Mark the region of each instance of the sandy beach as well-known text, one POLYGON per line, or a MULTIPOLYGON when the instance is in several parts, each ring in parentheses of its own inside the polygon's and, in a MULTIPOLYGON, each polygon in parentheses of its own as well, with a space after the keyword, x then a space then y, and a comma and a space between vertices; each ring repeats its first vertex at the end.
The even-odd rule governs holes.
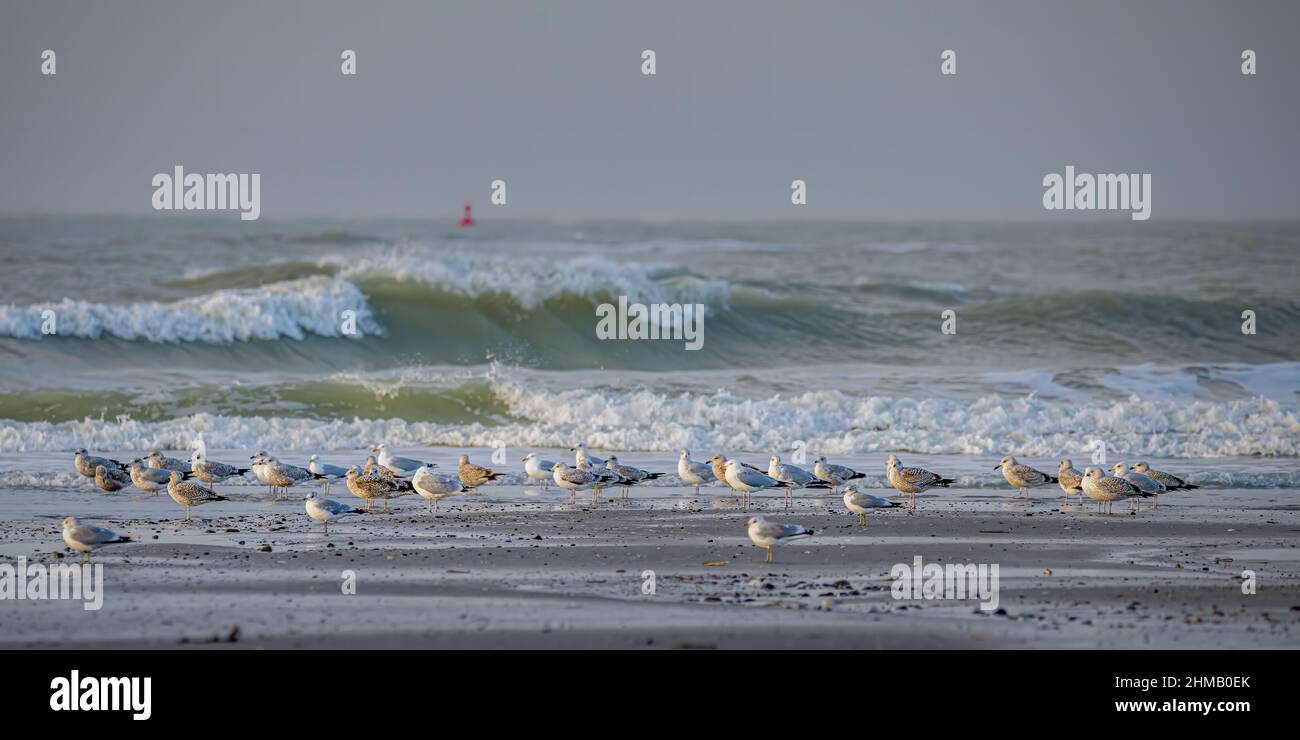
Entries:
MULTIPOLYGON (((303 512, 303 487, 277 502, 251 483, 219 487, 233 500, 196 508, 193 522, 166 496, 103 492, 77 480, 61 488, 6 487, 0 491, 0 541, 5 563, 76 562, 57 535, 59 519, 71 513, 136 539, 95 554, 104 567, 104 608, 90 612, 74 601, 0 601, 0 643, 5 647, 256 647, 961 648, 1300 648, 1300 509, 1289 489, 1205 489, 1166 495, 1156 511, 1118 503, 1112 516, 1064 505, 1055 488, 1037 488, 1031 500, 1013 499, 1009 488, 969 487, 921 495, 916 513, 894 508, 872 512, 867 528, 858 528, 839 498, 802 490, 787 510, 779 494, 757 496, 747 509, 716 484, 695 493, 676 484, 636 488, 626 502, 609 490, 595 500, 512 481, 486 487, 477 495, 447 498, 435 515, 414 495, 393 500, 391 514, 375 513, 338 522, 327 537, 303 512), (927 563, 997 563, 1000 573, 998 611, 981 610, 976 600, 894 599, 890 569, 919 556, 927 563), (755 513, 815 529, 816 536, 778 549, 771 565, 746 537, 744 522, 755 513), (1257 574, 1256 594, 1242 593, 1244 570, 1257 574), (646 571, 653 571, 653 593, 645 593, 646 571)), ((669 471, 669 455, 633 456, 651 468, 669 471)), ((333 486, 332 499, 360 505, 341 485, 333 486)), ((445 471, 455 450, 430 450, 445 471)), ((56 455, 40 463, 57 468, 56 455)))

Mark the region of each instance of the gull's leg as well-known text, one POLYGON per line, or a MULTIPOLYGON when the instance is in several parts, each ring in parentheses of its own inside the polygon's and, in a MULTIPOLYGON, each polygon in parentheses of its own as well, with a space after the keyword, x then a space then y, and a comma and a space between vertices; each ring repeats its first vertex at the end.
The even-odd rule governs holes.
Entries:
POLYGON ((1158 502, 1159 494, 1155 494, 1153 497, 1153 503, 1152 508, 1153 510, 1157 508, 1158 508, 1158 502))

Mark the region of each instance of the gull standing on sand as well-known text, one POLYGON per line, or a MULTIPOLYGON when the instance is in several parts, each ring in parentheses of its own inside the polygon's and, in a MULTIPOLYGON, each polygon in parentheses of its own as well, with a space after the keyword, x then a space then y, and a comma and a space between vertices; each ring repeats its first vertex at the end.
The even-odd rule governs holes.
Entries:
POLYGON ((102 457, 89 455, 85 448, 80 448, 74 451, 74 465, 79 474, 85 477, 92 478, 96 477, 96 467, 101 466, 112 469, 126 469, 125 465, 118 460, 102 457))
POLYGON ((652 473, 632 466, 620 465, 616 456, 611 455, 606 461, 606 468, 620 477, 619 485, 622 489, 623 497, 627 498, 629 487, 644 481, 658 479, 663 473, 652 473))
POLYGON ((1139 472, 1129 471, 1123 462, 1117 464, 1112 468, 1113 475, 1126 479, 1144 493, 1152 494, 1152 509, 1158 508, 1158 495, 1167 491, 1167 487, 1153 478, 1139 472))
POLYGON ((186 509, 186 521, 191 521, 191 507, 218 501, 225 501, 230 499, 219 495, 200 483, 184 480, 182 472, 172 470, 167 488, 168 493, 171 498, 186 509))
POLYGON ((258 481, 268 486, 268 493, 274 495, 274 491, 268 478, 269 454, 264 451, 259 451, 250 457, 250 469, 258 481))
POLYGON ((374 455, 367 455, 362 466, 361 471, 362 475, 377 475, 382 477, 395 478, 400 477, 398 473, 382 466, 377 462, 374 455))
POLYGON ((592 468, 603 468, 606 461, 602 458, 596 457, 589 454, 585 443, 581 442, 569 450, 575 453, 575 466, 581 469, 586 465, 592 468))
POLYGON ((1058 473, 1058 485, 1066 493, 1066 504, 1069 504, 1069 496, 1076 495, 1080 497, 1080 505, 1082 505, 1083 490, 1082 485, 1082 473, 1073 467, 1071 459, 1064 459, 1059 462, 1058 473))
POLYGON ((766 474, 770 477, 782 483, 785 489, 785 500, 787 505, 792 501, 794 488, 826 488, 830 486, 808 471, 791 464, 783 464, 779 455, 772 455, 769 461, 769 467, 766 474))
POLYGON ((412 476, 420 467, 437 467, 436 464, 426 463, 416 459, 392 456, 384 443, 381 443, 372 448, 372 452, 378 453, 378 464, 397 475, 404 477, 412 476))
POLYGON ((366 509, 371 510, 374 499, 384 499, 384 512, 387 513, 389 499, 403 495, 413 490, 410 483, 400 478, 371 474, 360 474, 357 465, 352 465, 347 472, 347 484, 350 491, 358 497, 367 501, 366 509))
POLYGON ((1083 478, 1082 486, 1085 495, 1098 503, 1098 514, 1105 507, 1106 511, 1110 513, 1114 501, 1124 499, 1136 497, 1146 497, 1150 496, 1125 479, 1107 475, 1099 468, 1088 468, 1083 478))
POLYGON ((63 519, 61 525, 61 532, 63 540, 68 547, 80 553, 84 562, 89 562, 92 551, 106 545, 131 542, 131 538, 119 536, 114 532, 105 528, 82 524, 74 517, 70 516, 63 519))
POLYGON ((437 512, 440 499, 446 496, 465 492, 467 488, 463 485, 457 476, 434 474, 426 467, 420 467, 411 479, 411 484, 414 491, 429 502, 429 512, 437 512))
MULTIPOLYGON (((562 463, 556 463, 552 468, 553 479, 559 487, 571 493, 571 500, 575 497, 577 491, 594 488, 600 479, 596 474, 587 470, 569 468, 562 463)), ((593 498, 595 494, 593 490, 593 498)))
POLYGON ((578 470, 589 473, 595 477, 596 481, 592 488, 593 498, 598 494, 606 484, 616 484, 621 481, 621 477, 613 471, 603 466, 604 461, 602 459, 602 467, 597 467, 591 464, 591 458, 584 457, 577 465, 578 470))
POLYGON ((744 467, 735 458, 727 461, 725 471, 725 481, 734 489, 742 494, 743 500, 747 503, 752 493, 760 490, 781 486, 781 482, 760 471, 744 467))
POLYGON ((327 496, 332 482, 346 478, 347 470, 345 467, 327 464, 320 461, 318 455, 314 454, 309 457, 309 463, 307 469, 317 476, 317 479, 324 481, 325 493, 327 496))
POLYGON ((813 471, 816 477, 830 485, 833 493, 843 484, 854 479, 864 478, 865 474, 853 470, 849 467, 827 463, 827 459, 824 455, 817 458, 813 471))
POLYGON ((701 485, 717 480, 716 476, 708 464, 692 461, 689 450, 681 448, 678 463, 678 474, 683 483, 694 487, 695 494, 699 496, 699 490, 701 485))
POLYGON ((272 457, 267 461, 266 470, 267 481, 281 491, 286 491, 291 487, 302 482, 316 479, 319 477, 308 469, 281 462, 276 457, 272 457))
POLYGON ((115 492, 120 490, 131 484, 131 479, 129 474, 117 468, 107 468, 102 465, 98 465, 95 471, 95 482, 98 487, 107 492, 115 492))
POLYGON ((850 512, 858 514, 859 518, 858 526, 865 527, 867 523, 866 514, 869 509, 878 508, 891 508, 896 505, 886 498, 865 493, 861 489, 859 484, 853 484, 846 487, 843 497, 843 501, 846 507, 850 512))
POLYGON ((175 470, 184 473, 188 473, 192 472, 192 468, 190 464, 182 460, 165 456, 159 450, 153 450, 145 458, 149 467, 157 469, 175 470))
POLYGON ((556 463, 552 461, 539 458, 536 454, 532 452, 520 459, 525 463, 525 472, 529 479, 542 482, 543 490, 547 489, 552 478, 552 471, 556 463))
POLYGON ((150 468, 145 465, 142 458, 131 461, 129 471, 132 482, 140 489, 155 495, 161 491, 165 491, 170 478, 170 471, 160 469, 150 468))
POLYGON ((955 480, 943 478, 937 474, 920 468, 903 467, 900 459, 890 454, 886 460, 887 472, 887 479, 900 493, 908 494, 909 499, 908 510, 915 509, 915 495, 932 487, 948 487, 955 480))
MULTIPOLYGON (((714 454, 708 461, 711 470, 718 481, 728 485, 731 488, 733 497, 737 490, 728 483, 726 477, 726 464, 729 460, 720 454, 714 454)), ((756 467, 747 463, 740 462, 740 466, 744 468, 762 473, 763 471, 756 467)))
POLYGON ((767 521, 762 515, 749 518, 747 522, 747 528, 748 536, 755 545, 766 549, 766 556, 763 562, 768 563, 772 562, 774 546, 784 544, 794 540, 812 536, 814 531, 798 525, 776 523, 767 521))
POLYGON ((1017 492, 1013 496, 1028 495, 1028 489, 1035 487, 1058 482, 1057 478, 1025 465, 1019 464, 1014 457, 1008 456, 1003 458, 993 470, 1000 470, 1007 481, 1016 488, 1017 492))
POLYGON ((241 476, 249 471, 249 468, 240 468, 236 466, 214 461, 208 460, 203 450, 198 450, 193 453, 190 462, 194 477, 207 484, 214 490, 216 484, 233 477, 241 476))
POLYGON ((1146 462, 1140 461, 1133 466, 1133 470, 1155 480, 1165 486, 1169 491, 1198 489, 1201 486, 1191 484, 1180 478, 1171 474, 1151 469, 1146 462))
POLYGON ((311 491, 305 501, 305 510, 308 516, 313 520, 324 524, 324 533, 328 536, 328 528, 330 523, 335 520, 347 516, 364 514, 362 510, 330 499, 318 497, 317 491, 311 491))
POLYGON ((489 468, 470 463, 467 454, 461 454, 458 459, 458 467, 457 472, 460 482, 468 488, 475 488, 497 479, 499 475, 489 468))

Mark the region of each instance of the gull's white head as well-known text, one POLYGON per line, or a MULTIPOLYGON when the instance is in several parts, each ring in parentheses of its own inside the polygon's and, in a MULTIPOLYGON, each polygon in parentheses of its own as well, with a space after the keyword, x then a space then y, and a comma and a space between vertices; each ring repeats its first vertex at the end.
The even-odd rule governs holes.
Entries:
POLYGON ((308 458, 309 463, 313 463, 318 462, 319 458, 317 454, 313 454, 308 458))
POLYGON ((378 453, 384 453, 387 449, 385 443, 380 443, 372 447, 371 451, 378 453))
POLYGON ((1007 466, 1012 466, 1016 465, 1016 460, 1012 456, 1007 456, 1002 458, 998 465, 993 469, 996 470, 1001 469, 1007 466))
POLYGON ((347 477, 352 478, 357 476, 359 472, 359 469, 357 465, 353 464, 354 465, 350 466, 347 472, 347 477))
POLYGON ((182 474, 178 471, 174 470, 170 472, 169 478, 169 482, 174 484, 181 482, 183 478, 182 474))
POLYGON ((781 462, 779 455, 771 455, 769 462, 772 465, 779 465, 781 462))
POLYGON ((535 458, 535 453, 529 453, 521 458, 521 461, 525 461, 526 462, 534 458, 535 458))
POLYGON ((1123 462, 1115 464, 1112 468, 1112 472, 1117 476, 1121 476, 1128 470, 1123 462))
POLYGON ((553 465, 552 470, 554 472, 562 471, 566 469, 566 466, 562 463, 557 462, 553 465))
POLYGON ((891 453, 887 458, 886 463, 887 467, 893 467, 898 466, 900 462, 896 456, 891 453))
POLYGON ((1085 473, 1084 477, 1095 480, 1102 478, 1103 476, 1102 470, 1100 468, 1092 467, 1087 469, 1085 473))
POLYGON ((1143 461, 1141 461, 1133 465, 1133 469, 1138 472, 1143 474, 1147 474, 1150 470, 1150 469, 1147 463, 1143 461))
POLYGON ((611 468, 618 465, 618 458, 612 455, 606 458, 606 465, 611 468))
POLYGON ((766 523, 766 519, 763 515, 758 515, 748 519, 746 523, 747 528, 751 528, 756 525, 766 523))
POLYGON ((88 454, 87 448, 79 448, 74 451, 74 456, 83 456, 88 454))
POLYGON ((1069 459, 1062 459, 1059 464, 1058 470, 1063 471, 1067 469, 1072 467, 1072 461, 1069 459))
POLYGON ((467 454, 463 454, 458 457, 458 464, 463 465, 467 464, 469 459, 467 454))
POLYGON ((690 458, 690 453, 688 449, 683 448, 679 450, 680 458, 685 460, 690 458))
POLYGON ((79 521, 75 517, 70 516, 63 518, 61 525, 62 529, 66 530, 72 528, 79 526, 79 521))

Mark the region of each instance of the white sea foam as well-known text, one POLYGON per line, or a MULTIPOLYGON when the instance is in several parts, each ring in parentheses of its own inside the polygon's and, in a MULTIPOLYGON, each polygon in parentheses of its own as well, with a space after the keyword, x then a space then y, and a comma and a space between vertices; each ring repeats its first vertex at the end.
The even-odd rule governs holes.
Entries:
POLYGON ((26 306, 0 306, 0 335, 24 339, 41 339, 44 310, 55 311, 58 335, 85 338, 115 337, 127 340, 166 343, 186 342, 221 343, 288 338, 300 340, 311 334, 330 337, 342 336, 342 311, 355 310, 358 336, 382 333, 364 294, 351 282, 317 276, 250 289, 224 290, 168 303, 156 302, 109 304, 70 300, 26 306))
POLYGON ((1096 440, 1104 441, 1110 457, 1193 458, 1247 456, 1300 457, 1300 422, 1296 407, 1260 397, 1227 402, 1122 400, 1066 404, 1033 397, 1013 399, 991 396, 974 401, 850 396, 836 391, 815 391, 787 397, 749 398, 722 391, 711 394, 669 394, 648 390, 595 389, 549 390, 507 378, 491 379, 491 388, 516 421, 500 425, 442 423, 393 419, 333 419, 242 417, 201 414, 160 422, 86 420, 70 422, 10 422, 0 427, 0 452, 68 451, 83 446, 92 449, 185 449, 200 434, 209 447, 293 450, 364 449, 380 438, 395 446, 493 447, 500 440, 515 448, 564 448, 581 438, 594 448, 636 451, 668 451, 680 448, 767 452, 786 449, 792 439, 804 440, 812 450, 831 455, 895 452, 1051 458, 1085 456, 1096 440))
POLYGON ((536 309, 547 301, 567 295, 592 298, 626 295, 630 301, 646 303, 705 302, 715 306, 726 305, 730 295, 728 282, 671 273, 666 264, 617 262, 593 256, 543 252, 532 256, 437 252, 398 247, 356 255, 340 255, 321 258, 320 265, 338 267, 340 276, 350 279, 385 278, 419 283, 464 296, 507 295, 525 309, 536 309))

